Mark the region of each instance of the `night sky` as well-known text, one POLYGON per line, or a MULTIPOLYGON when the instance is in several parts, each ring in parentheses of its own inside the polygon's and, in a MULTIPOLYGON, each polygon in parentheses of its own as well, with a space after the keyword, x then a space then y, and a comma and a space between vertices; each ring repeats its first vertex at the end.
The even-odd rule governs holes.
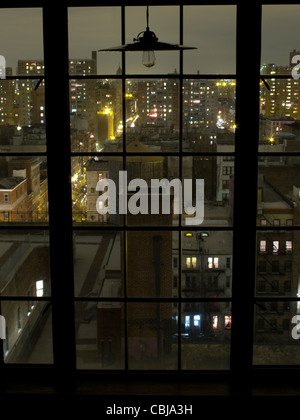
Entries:
MULTIPOLYGON (((197 50, 184 52, 184 73, 235 73, 235 25, 236 11, 235 6, 184 6, 184 44, 197 47, 197 50)), ((69 8, 69 58, 91 58, 91 51, 113 46, 121 45, 121 32, 120 28, 121 16, 119 7, 108 7, 104 8, 69 8)), ((7 64, 15 69, 18 59, 43 59, 42 33, 42 14, 41 9, 0 9, 0 54, 5 56, 7 64)), ((300 5, 283 5, 279 6, 263 6, 262 63, 288 64, 289 54, 294 48, 300 51, 300 5)), ((150 6, 149 26, 156 34, 161 42, 179 43, 179 6, 150 6)), ((157 53, 157 64, 149 70, 144 68, 141 64, 141 53, 127 53, 127 73, 169 73, 179 69, 179 56, 177 52, 157 53)), ((132 42, 139 32, 146 29, 146 7, 126 7, 126 42, 132 42)), ((121 61, 121 53, 98 53, 98 73, 103 74, 114 74, 121 61)), ((56 42, 54 33, 52 41, 56 42)))

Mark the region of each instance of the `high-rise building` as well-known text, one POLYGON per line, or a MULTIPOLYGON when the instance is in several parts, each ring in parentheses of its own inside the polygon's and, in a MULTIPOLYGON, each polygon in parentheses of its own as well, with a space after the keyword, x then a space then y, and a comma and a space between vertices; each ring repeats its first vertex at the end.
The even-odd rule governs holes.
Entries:
POLYGON ((300 119, 300 100, 299 96, 300 92, 299 87, 299 81, 292 78, 282 78, 280 77, 276 78, 276 75, 282 76, 283 75, 290 75, 292 68, 288 66, 277 66, 273 64, 267 64, 262 67, 261 74, 264 75, 273 75, 273 77, 267 80, 268 88, 262 81, 261 84, 260 111, 265 117, 276 116, 281 116, 292 117, 296 119, 300 119))

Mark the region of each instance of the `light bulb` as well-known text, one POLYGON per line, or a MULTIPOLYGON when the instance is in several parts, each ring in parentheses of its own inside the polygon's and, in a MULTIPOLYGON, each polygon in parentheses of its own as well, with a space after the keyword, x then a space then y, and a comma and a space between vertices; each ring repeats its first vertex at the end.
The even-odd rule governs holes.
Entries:
POLYGON ((153 50, 145 50, 147 51, 143 51, 143 53, 142 64, 146 67, 150 67, 154 66, 156 61, 155 54, 153 50))

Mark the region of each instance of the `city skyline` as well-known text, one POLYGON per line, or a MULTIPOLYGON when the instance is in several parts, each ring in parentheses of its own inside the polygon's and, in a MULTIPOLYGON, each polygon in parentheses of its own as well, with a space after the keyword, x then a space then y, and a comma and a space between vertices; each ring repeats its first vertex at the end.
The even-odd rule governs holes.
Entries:
MULTIPOLYGON (((236 6, 184 6, 184 44, 197 47, 197 50, 184 52, 184 72, 205 74, 214 73, 235 74, 235 34, 236 6)), ((90 8, 69 8, 69 59, 90 58, 92 51, 121 44, 121 18, 120 7, 90 8)), ((2 9, 0 15, 0 28, 1 35, 0 52, 6 59, 7 66, 12 67, 15 74, 18 59, 38 60, 43 58, 42 21, 42 12, 40 8, 2 9)), ((287 65, 290 51, 300 49, 298 24, 300 13, 300 5, 285 5, 277 6, 263 6, 262 29, 262 55, 261 64, 272 63, 278 65, 287 65)), ((150 17, 149 26, 156 34, 161 42, 179 43, 179 6, 150 6, 150 17)), ((132 38, 145 29, 146 25, 146 8, 142 6, 127 6, 126 11, 126 42, 132 42, 132 38)), ((145 70, 151 74, 158 72, 173 72, 176 67, 179 71, 179 53, 157 53, 157 64, 151 69, 145 70)), ((121 53, 98 53, 98 71, 103 74, 114 74, 121 61, 121 53)), ((132 73, 144 73, 144 69, 141 63, 141 53, 128 53, 126 72, 132 73)))

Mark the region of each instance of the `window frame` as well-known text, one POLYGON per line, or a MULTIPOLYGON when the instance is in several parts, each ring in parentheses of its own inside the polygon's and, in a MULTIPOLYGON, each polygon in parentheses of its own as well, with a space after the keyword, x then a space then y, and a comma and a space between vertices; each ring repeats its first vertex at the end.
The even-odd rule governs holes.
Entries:
MULTIPOLYGON (((228 299, 223 298, 215 299, 219 302, 228 301, 232 303, 231 350, 231 357, 229 373, 234 373, 245 385, 249 374, 257 369, 252 363, 253 347, 253 334, 241 334, 240 331, 252 331, 254 323, 254 306, 264 298, 255 297, 255 283, 256 235, 259 230, 268 230, 268 226, 256 226, 256 220, 257 186, 255 181, 257 174, 258 148, 258 130, 259 118, 258 114, 260 67, 261 12, 262 2, 255 1, 249 8, 246 2, 227 3, 237 5, 237 68, 235 77, 237 81, 236 118, 240 128, 236 131, 234 159, 235 187, 233 228, 233 254, 232 297, 228 299), (249 214, 253 217, 245 225, 245 214, 240 205, 245 199, 245 189, 247 193, 249 214), (244 155, 243 140, 247 136, 256 140, 248 144, 247 161, 243 159, 244 155), (248 35, 248 21, 256 31, 255 43, 248 35), (246 244, 249 251, 245 252, 241 244, 246 244), (248 122, 250 117, 253 123, 250 128, 248 122), (244 109, 250 110, 243 116, 244 109), (243 372, 243 379, 238 373, 243 372)), ((56 6, 60 11, 56 23, 57 34, 62 41, 59 48, 53 46, 51 8, 45 1, 31 1, 37 7, 43 7, 45 69, 46 111, 47 122, 46 129, 48 139, 55 138, 57 123, 61 128, 61 137, 67 140, 61 144, 61 149, 58 155, 54 142, 47 142, 47 156, 49 187, 49 203, 60 202, 59 213, 51 204, 49 210, 50 256, 51 260, 52 292, 51 300, 52 304, 54 366, 60 380, 76 372, 76 365, 74 319, 74 308, 73 259, 72 236, 73 231, 71 197, 69 182, 71 170, 69 157, 74 156, 70 150, 70 138, 68 98, 68 84, 71 77, 68 74, 67 7, 93 5, 99 5, 91 0, 84 3, 73 0, 56 6), (56 91, 60 92, 63 101, 59 101, 55 111, 50 109, 56 91), (64 266, 67 274, 64 279, 64 288, 55 280, 61 277, 60 266, 64 266), (54 62, 62 62, 61 77, 57 77, 57 67, 54 62), (64 323, 69 326, 66 330, 61 328, 62 314, 64 314, 64 323), (59 178, 57 172, 58 165, 61 169, 59 178), (60 190, 56 189, 60 181, 60 190), (66 346, 60 346, 63 341, 66 346)), ((19 2, 13 0, 7 7, 20 7, 19 2)), ((167 2, 163 4, 178 5, 182 10, 183 2, 167 2)), ((0 356, 0 368, 3 368, 3 351, 1 345, 0 356)), ((201 75, 202 78, 220 78, 220 75, 201 75)), ((122 3, 114 1, 106 4, 120 6, 124 9, 122 3)), ((178 266, 181 273, 181 258, 178 258, 178 266)), ((173 300, 179 303, 184 299, 179 297, 173 300)), ((6 374, 11 370, 9 365, 5 367, 6 374)), ((41 367, 42 374, 45 374, 45 367, 41 367)), ((123 30, 122 36, 124 41, 125 34, 123 30)), ((185 156, 181 149, 180 156, 185 156)), ((96 371, 100 376, 103 371, 96 371)), ((180 275, 178 282, 181 288, 180 275)), ((121 374, 128 373, 125 369, 121 374)), ((181 72, 180 79, 184 78, 181 72)))

